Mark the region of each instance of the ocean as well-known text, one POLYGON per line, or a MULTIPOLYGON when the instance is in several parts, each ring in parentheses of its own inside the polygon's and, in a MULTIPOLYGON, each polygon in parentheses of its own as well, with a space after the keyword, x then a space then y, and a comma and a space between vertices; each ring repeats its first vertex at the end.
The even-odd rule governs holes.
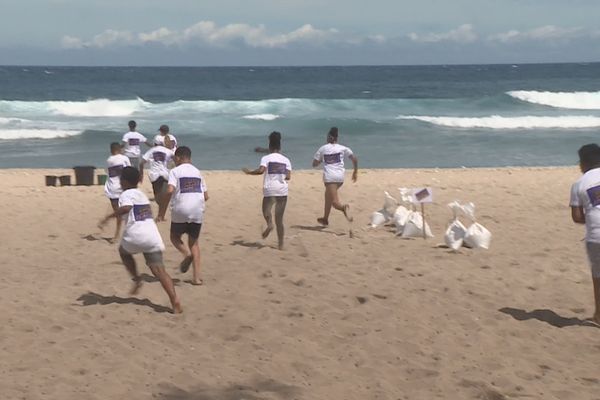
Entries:
POLYGON ((252 150, 258 146, 267 146, 267 135, 275 129, 283 134, 283 152, 289 156, 295 169, 308 169, 315 150, 324 143, 329 127, 338 126, 341 142, 354 150, 362 167, 373 168, 537 166, 574 165, 577 159, 577 149, 584 144, 600 141, 600 63, 570 64, 432 66, 268 67, 43 67, 3 66, 0 71, 0 168, 70 167, 81 165, 104 167, 111 141, 120 141, 130 119, 136 120, 140 132, 151 140, 161 124, 168 124, 179 143, 192 148, 194 163, 203 170, 222 169, 228 170, 257 166, 260 156, 252 150))

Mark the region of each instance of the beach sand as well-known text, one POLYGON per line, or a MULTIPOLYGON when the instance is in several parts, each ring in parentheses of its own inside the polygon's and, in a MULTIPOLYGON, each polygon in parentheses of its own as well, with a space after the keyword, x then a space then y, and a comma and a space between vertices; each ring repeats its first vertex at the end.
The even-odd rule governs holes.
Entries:
MULTIPOLYGON (((568 205, 570 185, 580 175, 576 168, 509 168, 446 170, 363 170, 356 185, 348 181, 341 190, 342 200, 350 202, 355 219, 353 239, 348 236, 348 224, 340 213, 332 215, 328 229, 316 229, 316 218, 322 214, 323 190, 319 171, 293 172, 286 216, 286 251, 276 251, 276 234, 263 241, 259 234, 264 225, 260 211, 262 178, 246 176, 239 172, 206 172, 210 198, 201 237, 204 287, 187 284, 192 275, 177 272, 180 256, 168 241, 168 222, 158 225, 166 244, 165 260, 184 306, 184 315, 170 315, 166 295, 144 266, 146 283, 137 297, 127 295, 131 282, 118 257, 117 246, 102 239, 113 234, 114 222, 102 233, 95 225, 111 209, 101 186, 44 187, 44 174, 72 173, 68 170, 0 170, 0 191, 4 203, 0 287, 0 372, 0 399, 156 399, 160 400, 265 399, 600 399, 598 364, 600 349, 600 330, 584 322, 593 312, 592 284, 583 246, 584 228, 571 223, 568 205), (369 215, 382 206, 384 189, 395 195, 399 186, 432 186, 436 202, 426 208, 435 239, 404 240, 395 237, 390 228, 368 230, 369 215), (479 221, 494 234, 490 251, 463 249, 456 253, 438 246, 451 215, 446 203, 455 200, 475 202, 479 221)), ((150 195, 152 189, 146 179, 143 188, 150 195)))

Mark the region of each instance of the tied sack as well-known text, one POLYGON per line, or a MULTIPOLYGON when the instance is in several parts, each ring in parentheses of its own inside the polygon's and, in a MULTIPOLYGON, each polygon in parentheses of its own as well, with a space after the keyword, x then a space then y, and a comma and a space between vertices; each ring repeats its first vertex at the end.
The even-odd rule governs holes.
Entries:
POLYGON ((407 222, 411 212, 406 207, 402 206, 398 206, 395 211, 393 216, 392 221, 396 228, 396 235, 401 235, 407 222))
POLYGON ((387 222, 387 219, 383 212, 384 212, 384 210, 380 210, 372 213, 371 216, 370 224, 371 228, 376 228, 383 225, 387 222))
POLYGON ((384 203, 383 207, 381 211, 385 211, 384 214, 385 215, 390 218, 387 220, 390 220, 394 214, 399 204, 397 200, 386 191, 384 193, 385 196, 384 203))
POLYGON ((458 219, 459 213, 463 211, 463 207, 456 201, 447 205, 452 210, 453 214, 453 219, 450 223, 445 233, 445 242, 448 247, 454 250, 457 250, 464 245, 463 244, 467 229, 458 219))
POLYGON ((464 239, 464 246, 471 248, 476 248, 489 249, 491 241, 492 235, 490 231, 480 224, 476 222, 475 215, 475 206, 473 203, 469 203, 465 205, 464 204, 463 209, 466 215, 471 219, 473 223, 467 230, 464 239))
MULTIPOLYGON (((409 215, 401 235, 403 238, 418 237, 423 237, 423 218, 421 213, 416 211, 412 211, 409 215)), ((434 237, 429 226, 426 222, 425 225, 425 231, 426 237, 434 237)))

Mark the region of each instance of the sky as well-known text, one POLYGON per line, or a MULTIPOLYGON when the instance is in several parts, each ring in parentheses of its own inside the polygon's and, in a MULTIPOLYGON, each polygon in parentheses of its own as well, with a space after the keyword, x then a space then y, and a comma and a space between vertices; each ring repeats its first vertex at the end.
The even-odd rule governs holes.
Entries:
POLYGON ((0 0, 0 65, 181 66, 211 66, 350 65, 478 64, 489 63, 589 62, 600 60, 600 0, 260 0, 0 0))

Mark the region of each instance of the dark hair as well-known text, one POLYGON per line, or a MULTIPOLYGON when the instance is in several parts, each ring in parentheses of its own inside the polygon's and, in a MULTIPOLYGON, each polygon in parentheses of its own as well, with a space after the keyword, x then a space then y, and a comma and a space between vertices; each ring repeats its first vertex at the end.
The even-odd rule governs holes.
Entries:
POLYGON ((139 181, 140 174, 138 169, 128 166, 124 168, 123 169, 121 175, 121 180, 123 180, 133 185, 137 185, 139 181))
POLYGON ((578 152, 580 163, 584 171, 588 171, 589 170, 600 166, 600 147, 596 143, 592 144, 588 144, 581 147, 578 152))
POLYGON ((164 132, 169 132, 169 126, 164 124, 159 127, 159 131, 164 132))
POLYGON ((110 145, 110 149, 111 153, 116 151, 120 151, 122 146, 121 145, 120 143, 116 142, 112 142, 110 145))
POLYGON ((337 141, 338 137, 338 128, 336 127, 331 127, 328 133, 328 143, 333 143, 337 141))
POLYGON ((182 158, 187 158, 187 159, 191 158, 191 150, 189 147, 185 146, 181 146, 180 148, 179 146, 175 152, 175 156, 182 158))
POLYGON ((136 128, 137 125, 135 121, 134 120, 130 120, 128 123, 129 128, 133 129, 136 128))
POLYGON ((281 148, 281 133, 276 131, 273 131, 269 136, 269 149, 272 150, 280 150, 281 148))

